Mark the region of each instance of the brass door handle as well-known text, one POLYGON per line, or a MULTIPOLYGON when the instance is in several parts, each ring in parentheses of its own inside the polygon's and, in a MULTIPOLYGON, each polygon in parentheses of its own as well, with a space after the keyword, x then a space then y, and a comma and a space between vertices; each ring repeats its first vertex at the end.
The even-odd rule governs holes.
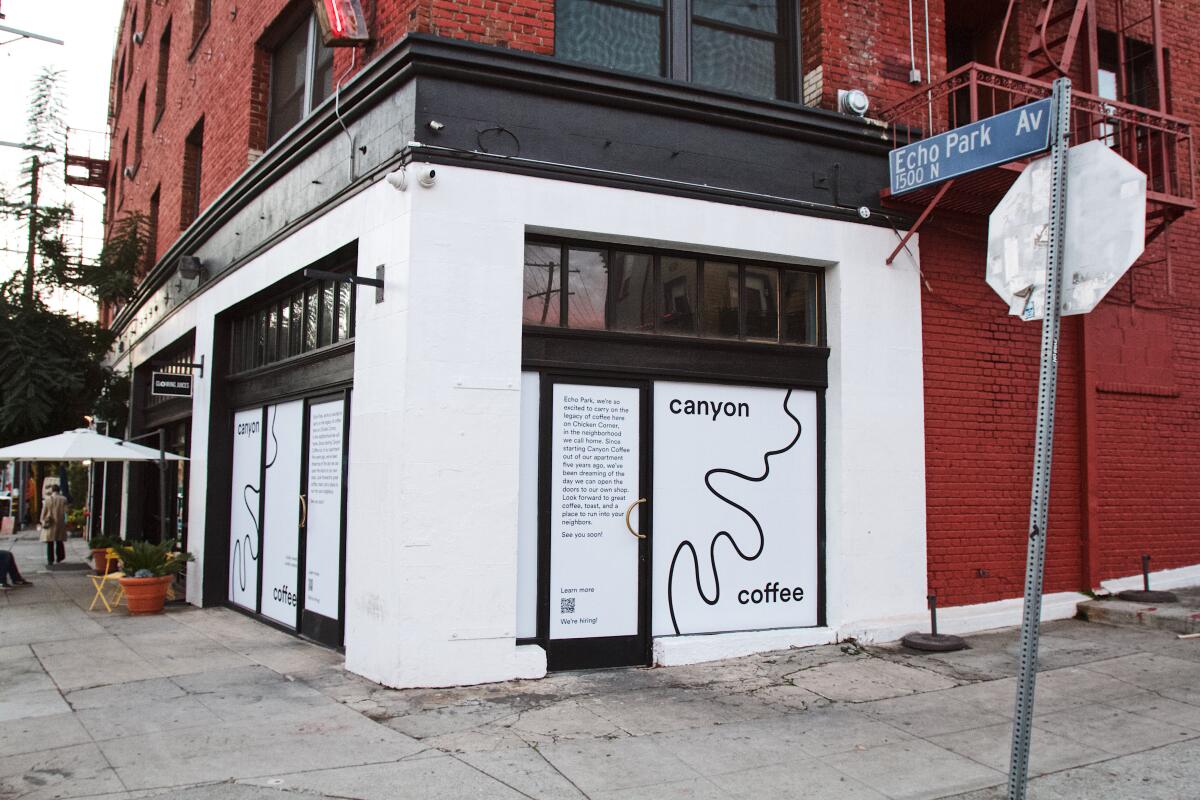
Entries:
POLYGON ((647 502, 647 498, 640 498, 630 504, 625 513, 625 520, 627 528, 631 534, 637 538, 642 539, 646 538, 645 534, 640 534, 633 530, 630 519, 633 509, 639 505, 647 502))
POLYGON ((307 521, 307 515, 308 511, 307 506, 306 496, 302 494, 299 497, 301 505, 302 514, 299 527, 303 528, 306 527, 307 521))

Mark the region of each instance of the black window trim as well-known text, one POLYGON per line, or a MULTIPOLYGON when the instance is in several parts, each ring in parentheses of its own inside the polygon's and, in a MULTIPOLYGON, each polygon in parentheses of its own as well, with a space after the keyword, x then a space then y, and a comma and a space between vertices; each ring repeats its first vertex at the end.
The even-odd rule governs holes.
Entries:
MULTIPOLYGON (((230 377, 240 377, 263 370, 285 367, 294 363, 302 363, 339 346, 351 346, 355 339, 356 298, 352 290, 348 317, 350 321, 349 334, 345 339, 337 337, 339 284, 316 279, 298 281, 285 281, 286 285, 275 289, 243 305, 233 313, 228 323, 230 330, 230 377), (283 346, 279 331, 281 327, 279 320, 284 305, 291 306, 291 301, 298 293, 300 297, 301 326, 298 338, 299 352, 292 352, 291 342, 297 341, 295 319, 289 316, 288 357, 278 358, 283 346), (256 354, 259 314, 268 319, 272 310, 277 318, 274 355, 265 353, 260 364, 256 354), (333 287, 333 299, 331 342, 321 345, 322 315, 319 308, 326 282, 333 287), (304 323, 308 315, 310 290, 317 289, 318 307, 315 320, 316 330, 316 346, 306 349, 304 323)), ((335 259, 328 267, 321 265, 326 271, 352 273, 357 263, 356 254, 351 253, 335 259)), ((263 326, 265 351, 268 340, 263 326)))
POLYGON ((554 325, 521 324, 529 332, 555 330, 568 331, 582 336, 602 334, 698 343, 715 343, 747 346, 811 350, 828 348, 827 331, 825 270, 821 267, 706 252, 632 245, 610 241, 581 239, 531 233, 525 236, 525 245, 557 247, 559 251, 558 277, 559 313, 558 323, 554 325), (655 326, 652 332, 623 331, 609 328, 609 316, 611 306, 612 280, 607 281, 604 329, 570 328, 568 318, 570 289, 564 278, 568 275, 570 250, 603 250, 611 268, 615 252, 650 255, 654 287, 653 311, 655 326), (739 333, 737 337, 707 336, 702 332, 701 303, 706 262, 733 264, 738 266, 738 315, 739 333), (666 256, 696 261, 695 290, 696 294, 695 333, 689 335, 666 332, 661 329, 662 302, 661 261, 666 256), (777 336, 775 341, 749 337, 746 332, 745 275, 747 266, 777 270, 779 279, 776 295, 777 336), (790 272, 810 274, 816 278, 815 304, 816 324, 816 341, 811 343, 784 342, 784 315, 782 311, 784 276, 790 272))

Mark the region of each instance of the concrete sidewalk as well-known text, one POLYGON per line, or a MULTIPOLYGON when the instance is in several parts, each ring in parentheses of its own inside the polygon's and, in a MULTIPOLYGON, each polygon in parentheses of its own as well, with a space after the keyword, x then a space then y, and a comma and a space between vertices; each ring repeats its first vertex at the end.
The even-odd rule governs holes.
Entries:
MULTIPOLYGON (((45 573, 36 541, 13 546, 23 570, 37 585, 0 596, 0 798, 143 798, 290 800, 320 798, 657 798, 1002 798, 1014 699, 1015 630, 970 637, 971 650, 933 657, 852 644, 789 651, 698 666, 560 674, 541 680, 442 690, 386 690, 342 670, 341 657, 225 609, 170 608, 163 616, 141 618, 85 612, 92 588, 83 572, 45 573)), ((1159 631, 1122 629, 1073 621, 1044 625, 1030 798, 1185 798, 1200 795, 1200 644, 1159 631)), ((72 558, 83 559, 82 543, 71 541, 72 558)))

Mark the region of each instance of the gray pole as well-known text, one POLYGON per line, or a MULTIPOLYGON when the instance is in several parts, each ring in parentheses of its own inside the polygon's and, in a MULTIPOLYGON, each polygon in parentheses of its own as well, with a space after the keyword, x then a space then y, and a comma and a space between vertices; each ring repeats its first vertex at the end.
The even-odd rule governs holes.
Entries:
POLYGON ((1051 188, 1045 310, 1042 329, 1040 371, 1025 589, 1020 642, 1020 654, 1008 788, 1008 800, 1025 800, 1037 664, 1051 470, 1057 376, 1057 362, 1061 309, 1063 251, 1065 243, 1067 164, 1070 130, 1071 82, 1067 77, 1054 81, 1051 121, 1051 188))

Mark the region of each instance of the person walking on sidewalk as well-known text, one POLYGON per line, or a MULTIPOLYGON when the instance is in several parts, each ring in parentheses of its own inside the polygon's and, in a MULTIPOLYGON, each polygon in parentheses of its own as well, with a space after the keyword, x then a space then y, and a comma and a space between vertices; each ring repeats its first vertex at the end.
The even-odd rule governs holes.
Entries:
POLYGON ((67 501, 62 495, 57 485, 51 485, 49 495, 45 498, 40 519, 41 523, 41 541, 46 543, 47 566, 62 562, 65 558, 65 541, 67 537, 66 519, 67 501))

